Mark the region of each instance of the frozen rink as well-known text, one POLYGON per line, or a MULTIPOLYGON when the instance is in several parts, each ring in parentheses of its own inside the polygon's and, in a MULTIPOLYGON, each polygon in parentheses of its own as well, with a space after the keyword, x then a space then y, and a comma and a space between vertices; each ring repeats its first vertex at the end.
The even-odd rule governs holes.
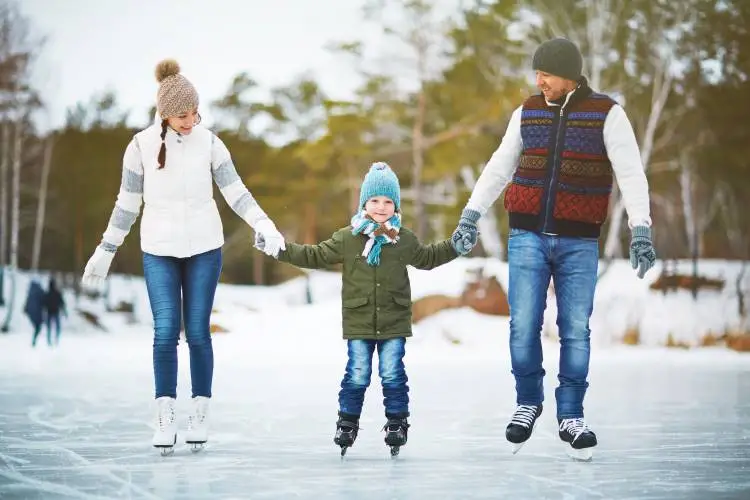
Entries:
MULTIPOLYGON (((518 455, 511 456, 503 431, 515 403, 505 338, 483 334, 466 335, 458 346, 424 332, 407 345, 407 369, 410 377, 412 412, 409 442, 393 460, 383 442, 382 401, 377 374, 367 394, 359 439, 343 461, 332 439, 335 426, 337 391, 345 360, 345 345, 336 332, 319 334, 320 327, 300 309, 285 316, 287 321, 309 324, 303 331, 278 332, 260 343, 252 334, 215 336, 216 359, 212 434, 209 447, 195 455, 182 443, 171 457, 162 457, 150 447, 152 406, 151 343, 147 328, 116 334, 69 335, 57 351, 44 346, 31 353, 25 334, 0 338, 0 499, 212 499, 269 498, 355 499, 582 498, 623 499, 750 499, 750 358, 720 349, 692 351, 616 347, 594 350, 586 410, 589 422, 601 442, 590 464, 569 460, 556 434, 553 391, 556 383, 556 345, 548 343, 545 354, 547 405, 534 437, 518 455)), ((187 346, 180 344, 180 408, 189 394, 187 346)))

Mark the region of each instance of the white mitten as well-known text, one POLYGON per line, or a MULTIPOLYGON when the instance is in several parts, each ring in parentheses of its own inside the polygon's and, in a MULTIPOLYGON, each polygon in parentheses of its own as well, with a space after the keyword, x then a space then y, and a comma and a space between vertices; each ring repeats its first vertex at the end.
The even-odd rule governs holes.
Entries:
POLYGON ((98 288, 103 282, 107 275, 115 253, 106 251, 99 247, 97 247, 94 253, 87 263, 85 267, 81 283, 84 288, 98 288))
POLYGON ((283 236, 277 229, 274 223, 269 219, 265 218, 258 221, 255 225, 254 229, 256 232, 256 247, 262 247, 262 251, 267 255, 277 258, 280 250, 286 250, 285 241, 283 236), (258 235, 261 236, 262 245, 258 245, 259 240, 258 235))

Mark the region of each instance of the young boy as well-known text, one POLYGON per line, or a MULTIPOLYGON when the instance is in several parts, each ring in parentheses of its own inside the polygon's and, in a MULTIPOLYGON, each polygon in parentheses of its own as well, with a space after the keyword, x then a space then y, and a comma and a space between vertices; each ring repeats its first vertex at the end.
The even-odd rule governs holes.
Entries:
MULTIPOLYGON (((372 165, 361 186, 359 210, 351 219, 351 225, 336 231, 331 238, 316 245, 286 244, 286 250, 279 252, 277 259, 305 268, 321 268, 334 264, 343 263, 342 282, 342 307, 343 337, 348 341, 348 360, 339 395, 339 417, 334 442, 341 447, 342 457, 356 439, 365 393, 371 379, 373 354, 377 349, 379 361, 378 368, 382 384, 386 418, 385 441, 394 456, 407 441, 409 407, 407 378, 403 361, 406 338, 412 335, 411 291, 407 265, 428 270, 449 262, 458 256, 449 239, 435 244, 422 245, 413 232, 401 226, 399 179, 386 163, 379 162, 372 165)), ((262 250, 264 245, 263 237, 256 237, 256 247, 262 250)))

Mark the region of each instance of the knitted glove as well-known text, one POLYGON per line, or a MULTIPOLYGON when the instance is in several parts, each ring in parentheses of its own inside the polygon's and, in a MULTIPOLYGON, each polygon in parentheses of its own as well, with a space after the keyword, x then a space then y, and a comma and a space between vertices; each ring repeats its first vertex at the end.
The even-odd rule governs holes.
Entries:
POLYGON ((277 258, 278 254, 280 250, 285 250, 285 242, 284 238, 270 219, 262 219, 255 224, 255 247, 262 251, 267 255, 277 258))
POLYGON ((480 212, 471 209, 465 208, 462 213, 457 227, 454 231, 451 238, 451 242, 456 252, 460 255, 465 255, 469 253, 477 243, 478 235, 477 222, 480 217, 480 212))
POLYGON ((651 237, 651 229, 646 226, 635 226, 632 230, 632 237, 630 247, 630 262, 633 269, 638 269, 637 276, 642 279, 648 270, 652 268, 655 264, 656 256, 651 237))
POLYGON ((92 256, 87 263, 85 267, 81 283, 84 288, 97 288, 102 284, 106 277, 115 254, 115 252, 107 251, 98 246, 92 256))

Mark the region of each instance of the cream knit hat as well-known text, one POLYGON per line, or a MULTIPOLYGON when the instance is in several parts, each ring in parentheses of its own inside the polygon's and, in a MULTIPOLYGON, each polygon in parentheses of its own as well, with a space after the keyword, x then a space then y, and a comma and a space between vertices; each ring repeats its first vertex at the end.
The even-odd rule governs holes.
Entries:
POLYGON ((192 111, 198 108, 199 98, 197 91, 190 81, 181 74, 179 64, 174 59, 165 59, 158 63, 155 72, 156 78, 159 83, 159 88, 157 94, 157 111, 160 117, 163 119, 192 111))

